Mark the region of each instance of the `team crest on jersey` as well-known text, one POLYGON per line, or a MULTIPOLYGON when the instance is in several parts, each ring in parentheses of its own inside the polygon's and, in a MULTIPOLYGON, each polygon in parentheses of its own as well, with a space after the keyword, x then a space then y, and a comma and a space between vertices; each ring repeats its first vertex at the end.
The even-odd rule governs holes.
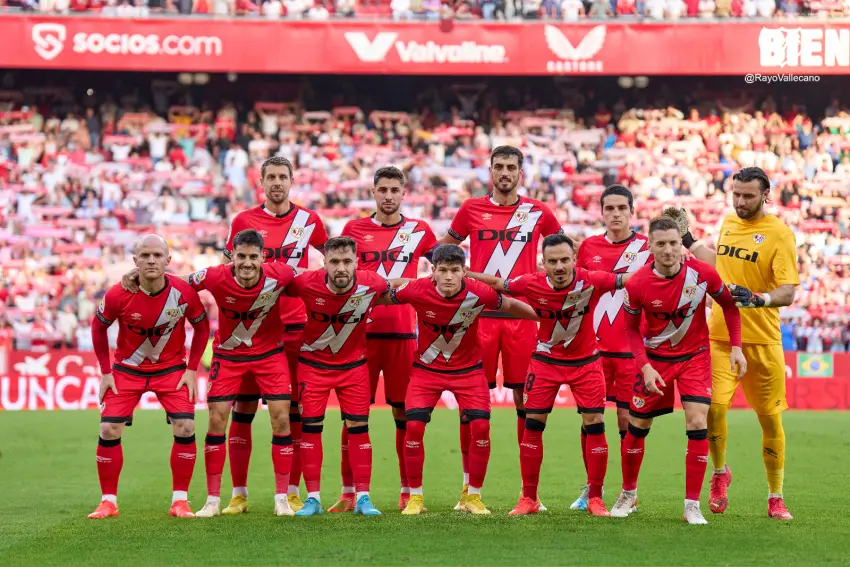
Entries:
POLYGON ((754 233, 753 238, 755 244, 760 244, 764 242, 765 240, 765 235, 759 234, 755 234, 754 233))
POLYGON ((300 240, 304 233, 304 228, 302 227, 293 227, 291 230, 291 234, 294 239, 299 240, 300 240))
POLYGON ((569 294, 566 296, 566 300, 571 303, 574 303, 579 300, 582 294, 582 290, 578 292, 573 292, 569 294))
POLYGON ((165 310, 166 317, 170 320, 174 320, 178 319, 182 316, 183 310, 180 308, 170 308, 165 310))
POLYGON ((467 321, 469 320, 475 316, 475 312, 471 310, 462 310, 460 311, 459 312, 459 316, 462 320, 467 321))
POLYGON ((527 403, 528 397, 528 393, 523 392, 523 404, 525 405, 527 403))
POLYGON ((266 305, 274 301, 275 297, 275 293, 263 293, 258 296, 256 303, 257 306, 261 306, 266 305))
POLYGON ((348 301, 348 305, 353 308, 355 308, 359 306, 362 302, 363 297, 359 296, 352 296, 348 301))
POLYGON ((411 234, 409 233, 399 233, 397 236, 400 243, 404 245, 408 244, 410 242, 411 238, 411 234))
POLYGON ((198 285, 205 279, 207 269, 201 269, 190 276, 191 283, 198 285))
POLYGON ((645 399, 637 396, 634 396, 632 400, 632 404, 636 407, 634 408, 640 409, 644 407, 645 403, 645 399))
POLYGON ((623 257, 625 262, 628 264, 632 264, 637 258, 637 253, 633 252, 626 252, 623 257))
POLYGON ((684 297, 685 297, 690 300, 694 298, 696 296, 697 292, 697 287, 695 286, 688 286, 684 288, 682 293, 684 297))
POLYGON ((527 212, 522 211, 518 211, 515 215, 516 220, 521 224, 523 224, 528 220, 529 216, 527 212))

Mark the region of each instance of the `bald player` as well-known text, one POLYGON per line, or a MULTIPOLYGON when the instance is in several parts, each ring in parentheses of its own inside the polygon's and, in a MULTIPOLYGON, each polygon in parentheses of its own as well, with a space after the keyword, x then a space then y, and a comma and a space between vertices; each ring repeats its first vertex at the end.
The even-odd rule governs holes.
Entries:
POLYGON ((173 482, 173 495, 169 515, 184 518, 194 517, 187 502, 189 487, 196 461, 196 447, 194 431, 194 403, 196 395, 196 372, 209 337, 209 323, 197 292, 187 282, 164 274, 171 259, 167 243, 159 235, 148 235, 140 240, 134 249, 134 262, 138 269, 139 294, 125 291, 119 283, 111 287, 101 301, 91 325, 93 344, 102 375, 100 390, 101 413, 100 434, 97 450, 97 468, 102 494, 101 501, 89 519, 101 519, 120 515, 117 504, 118 482, 123 463, 122 432, 132 421, 133 413, 144 392, 154 392, 166 412, 174 437, 170 459, 173 482), (107 330, 116 320, 119 325, 118 344, 111 358, 107 330), (187 362, 185 344, 186 320, 195 328, 187 362))

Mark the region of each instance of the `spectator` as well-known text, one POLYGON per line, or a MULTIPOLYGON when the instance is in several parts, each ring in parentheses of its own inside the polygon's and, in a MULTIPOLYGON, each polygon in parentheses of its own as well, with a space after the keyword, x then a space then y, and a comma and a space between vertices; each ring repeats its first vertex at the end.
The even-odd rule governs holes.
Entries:
POLYGON ((572 22, 577 21, 585 16, 585 10, 583 2, 580 0, 562 0, 560 8, 564 21, 572 22))
POLYGON ((392 12, 393 20, 397 21, 404 20, 410 20, 413 16, 411 9, 411 4, 410 0, 392 0, 390 5, 392 12))
POLYGON ((335 14, 345 17, 350 17, 352 18, 356 16, 356 7, 357 3, 356 0, 336 0, 335 9, 335 14))

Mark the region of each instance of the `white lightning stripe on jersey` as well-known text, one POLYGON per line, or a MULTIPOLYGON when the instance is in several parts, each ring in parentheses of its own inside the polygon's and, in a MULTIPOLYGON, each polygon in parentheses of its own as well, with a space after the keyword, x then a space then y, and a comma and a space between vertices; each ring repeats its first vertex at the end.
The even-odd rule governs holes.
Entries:
POLYGON ((566 349, 575 338, 585 315, 594 289, 592 285, 585 288, 585 282, 581 280, 576 283, 574 290, 566 296, 560 311, 566 311, 574 307, 573 313, 566 328, 561 321, 556 321, 549 341, 538 341, 536 352, 551 354, 554 347, 561 345, 566 349))
POLYGON ((152 342, 152 338, 147 338, 129 357, 121 362, 128 366, 140 366, 146 359, 153 364, 158 362, 162 352, 170 339, 171 333, 184 316, 187 304, 180 305, 181 294, 176 288, 171 287, 169 294, 153 328, 168 325, 161 333, 155 346, 152 342))
POLYGON ((706 293, 707 282, 698 283, 698 273, 691 268, 687 267, 682 290, 680 296, 677 306, 677 310, 688 305, 687 315, 679 326, 675 325, 674 321, 670 321, 663 331, 655 337, 645 339, 645 346, 648 348, 658 348, 660 345, 669 340, 672 347, 677 346, 685 336, 693 320, 693 316, 696 312, 699 304, 703 299, 706 293), (688 298, 685 294, 685 290, 691 287, 695 287, 695 292, 692 298, 688 298))
MULTIPOLYGON (((418 223, 414 221, 412 222, 406 222, 397 232, 388 249, 392 250, 397 248, 401 248, 400 255, 404 257, 408 257, 412 258, 415 251, 424 237, 425 233, 424 231, 413 232, 418 223), (407 243, 403 242, 402 238, 407 238, 407 243)), ((386 271, 382 262, 378 267, 377 273, 387 279, 397 279, 403 277, 404 271, 408 265, 407 261, 398 260, 394 262, 388 274, 386 271)))
MULTIPOLYGON (((598 335, 601 322, 606 315, 610 325, 613 325, 623 306, 625 290, 621 289, 607 292, 600 297, 594 312, 593 319, 594 332, 598 335)), ((633 273, 645 265, 649 256, 649 250, 640 250, 645 245, 645 241, 635 238, 624 250, 614 267, 613 272, 626 268, 626 273, 633 273), (630 263, 626 261, 627 254, 636 254, 635 259, 630 263)))
POLYGON ((329 323, 323 334, 310 344, 303 344, 300 350, 304 352, 320 351, 328 347, 334 355, 339 352, 353 331, 369 309, 376 293, 367 286, 359 285, 355 291, 346 302, 344 306, 339 310, 338 314, 351 313, 350 322, 344 323, 339 333, 334 330, 333 323, 329 323))
POLYGON ((283 248, 295 242, 298 242, 293 249, 301 254, 292 254, 286 263, 293 267, 297 267, 309 244, 311 236, 315 229, 315 224, 307 224, 310 219, 310 214, 303 210, 298 210, 289 230, 282 244, 283 248), (302 233, 296 238, 299 232, 302 233))
POLYGON ((484 270, 485 274, 506 278, 511 277, 511 273, 519 257, 526 246, 530 246, 534 229, 542 215, 542 211, 531 211, 533 205, 529 203, 523 203, 516 210, 505 230, 519 228, 517 238, 524 238, 524 241, 517 240, 512 241, 507 251, 503 250, 501 242, 497 241, 495 248, 484 270), (517 217, 527 215, 525 222, 520 223, 517 217))
POLYGON ((420 357, 421 361, 426 364, 433 363, 440 355, 447 363, 463 339, 469 327, 483 310, 483 305, 476 307, 480 298, 470 290, 466 295, 448 325, 461 325, 458 331, 454 333, 450 341, 446 341, 442 333, 434 340, 420 357))
POLYGON ((234 329, 230 337, 219 346, 219 350, 232 350, 242 345, 251 348, 253 337, 262 324, 266 317, 278 301, 279 297, 283 290, 283 287, 276 289, 280 281, 272 278, 266 277, 262 289, 250 308, 249 313, 258 309, 262 309, 255 319, 251 321, 250 326, 246 327, 244 322, 238 323, 234 329))

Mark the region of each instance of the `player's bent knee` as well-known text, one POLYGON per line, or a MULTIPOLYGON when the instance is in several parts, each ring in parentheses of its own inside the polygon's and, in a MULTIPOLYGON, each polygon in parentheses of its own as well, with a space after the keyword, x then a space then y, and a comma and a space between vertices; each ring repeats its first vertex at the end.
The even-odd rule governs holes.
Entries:
POLYGON ((521 386, 517 388, 512 390, 515 406, 518 410, 524 407, 524 390, 521 386))
POLYGON ((406 419, 405 409, 397 407, 392 407, 392 413, 394 420, 399 421, 407 420, 406 419))
POLYGON ((413 420, 409 419, 407 423, 406 432, 406 436, 415 440, 421 440, 424 435, 425 430, 427 422, 420 420, 413 420))
MULTIPOLYGON (((532 431, 536 431, 543 432, 546 427, 546 422, 544 418, 543 420, 529 417, 525 421, 525 429, 532 431)), ((545 418, 547 416, 540 416, 545 418)))
POLYGON ((195 424, 194 419, 172 419, 172 429, 174 437, 187 437, 194 436, 195 428, 195 424))
POLYGON ((101 422, 100 427, 100 438, 106 440, 115 440, 121 438, 125 424, 123 423, 117 423, 101 422))
POLYGON ((258 400, 252 401, 247 401, 237 400, 233 406, 233 411, 238 412, 244 414, 254 414, 258 411, 259 402, 258 400))
POLYGON ((490 424, 489 420, 477 419, 470 422, 470 435, 473 440, 489 439, 490 429, 490 424))
POLYGON ((604 414, 600 413, 582 413, 582 422, 586 430, 588 426, 596 424, 604 424, 604 414))

